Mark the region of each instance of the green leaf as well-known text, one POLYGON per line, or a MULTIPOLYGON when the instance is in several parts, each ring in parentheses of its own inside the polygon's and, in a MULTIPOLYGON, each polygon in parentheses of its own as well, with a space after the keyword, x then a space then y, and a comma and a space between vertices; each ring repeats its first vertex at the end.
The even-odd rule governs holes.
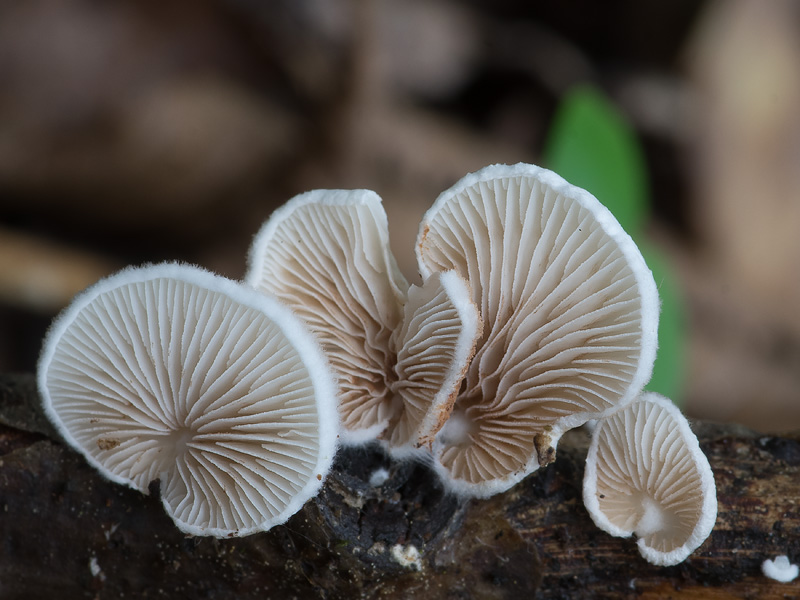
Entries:
POLYGON ((613 213, 625 230, 632 234, 640 231, 649 214, 646 164, 633 129, 615 107, 596 89, 586 86, 578 86, 567 92, 558 109, 545 144, 543 155, 544 164, 570 182, 591 192, 613 213))
POLYGON ((683 404, 683 390, 686 367, 684 359, 686 355, 685 341, 687 337, 684 304, 679 285, 665 256, 655 248, 639 244, 641 251, 654 276, 661 302, 661 311, 658 329, 659 346, 651 380, 646 386, 647 390, 657 392, 669 398, 680 408, 683 404))
POLYGON ((646 165, 642 150, 632 127, 600 91, 588 86, 579 86, 569 91, 563 99, 557 111, 546 142, 543 157, 544 163, 571 183, 590 191, 613 213, 624 229, 636 239, 648 265, 653 272, 661 302, 661 312, 658 331, 659 345, 653 376, 646 389, 663 394, 681 406, 685 368, 684 364, 686 331, 683 303, 678 282, 673 275, 666 258, 656 248, 642 247, 643 227, 650 213, 646 165))

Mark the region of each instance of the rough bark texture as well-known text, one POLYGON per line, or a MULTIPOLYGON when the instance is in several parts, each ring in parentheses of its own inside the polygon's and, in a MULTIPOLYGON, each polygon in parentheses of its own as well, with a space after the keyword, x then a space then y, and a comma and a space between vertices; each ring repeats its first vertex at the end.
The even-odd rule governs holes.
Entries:
POLYGON ((781 553, 800 561, 800 436, 768 437, 735 427, 698 423, 694 426, 714 471, 718 489, 719 517, 710 538, 685 562, 669 569, 652 566, 639 557, 634 540, 613 538, 594 527, 581 501, 583 463, 589 439, 579 431, 562 438, 555 462, 507 492, 487 500, 463 502, 445 494, 425 465, 392 462, 376 447, 342 451, 322 493, 285 525, 247 538, 222 540, 186 537, 177 530, 162 509, 155 488, 149 497, 105 480, 61 442, 41 414, 32 376, 0 376, 0 598, 181 598, 453 598, 800 598, 800 580, 784 585, 761 576, 760 563, 781 553), (381 487, 369 486, 369 475, 382 466, 391 475, 381 487), (416 561, 411 546, 420 552, 416 561))

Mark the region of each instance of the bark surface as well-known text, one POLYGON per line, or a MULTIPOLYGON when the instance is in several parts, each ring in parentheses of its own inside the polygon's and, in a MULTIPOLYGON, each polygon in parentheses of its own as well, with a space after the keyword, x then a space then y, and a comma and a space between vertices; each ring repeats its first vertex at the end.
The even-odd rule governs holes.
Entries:
POLYGON ((63 444, 41 413, 33 377, 28 375, 0 375, 0 598, 168 598, 232 599, 267 598, 444 598, 800 598, 800 580, 785 585, 763 577, 760 566, 764 559, 786 553, 794 563, 800 562, 800 434, 780 437, 759 434, 737 427, 695 422, 694 428, 713 469, 718 489, 719 515, 710 538, 682 564, 667 568, 651 566, 640 557, 633 539, 613 538, 595 527, 582 504, 581 489, 588 435, 578 430, 561 439, 556 461, 503 494, 485 500, 461 501, 446 494, 425 464, 391 462, 377 447, 342 450, 321 494, 284 525, 250 537, 223 540, 185 537, 163 512, 155 485, 148 496, 102 479, 78 454, 63 444), (390 473, 384 485, 370 486, 370 475, 381 467, 390 473))

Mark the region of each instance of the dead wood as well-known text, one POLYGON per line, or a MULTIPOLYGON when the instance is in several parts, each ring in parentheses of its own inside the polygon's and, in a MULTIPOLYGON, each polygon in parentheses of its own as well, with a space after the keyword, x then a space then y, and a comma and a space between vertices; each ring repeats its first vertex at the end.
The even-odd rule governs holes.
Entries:
POLYGON ((238 539, 220 540, 183 536, 162 510, 155 487, 150 497, 103 479, 73 451, 64 445, 40 413, 33 376, 0 376, 0 569, 0 598, 175 598, 243 599, 254 598, 570 598, 800 598, 800 581, 783 585, 761 576, 761 561, 782 553, 800 561, 800 436, 765 436, 737 427, 695 422, 694 428, 713 469, 718 488, 719 516, 710 538, 685 563, 669 568, 654 567, 640 558, 633 539, 612 538, 594 526, 582 504, 581 485, 588 438, 582 431, 571 432, 559 444, 557 460, 508 492, 486 500, 462 502, 445 494, 425 464, 391 462, 377 447, 343 450, 321 494, 285 524, 268 532, 238 539), (391 477, 380 487, 369 486, 369 476, 377 468, 387 468, 391 477))

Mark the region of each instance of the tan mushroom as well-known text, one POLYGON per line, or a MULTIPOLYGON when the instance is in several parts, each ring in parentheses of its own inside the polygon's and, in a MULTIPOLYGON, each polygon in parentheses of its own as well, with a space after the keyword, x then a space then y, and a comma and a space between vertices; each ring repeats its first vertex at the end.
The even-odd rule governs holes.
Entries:
POLYGON ((284 522, 318 491, 335 455, 338 425, 332 374, 316 342, 290 310, 247 287, 190 266, 165 264, 125 270, 94 285, 79 296, 56 320, 46 338, 38 370, 39 387, 45 410, 64 438, 107 478, 147 493, 149 484, 159 479, 162 503, 179 528, 189 534, 223 537, 251 534, 284 522))
POLYGON ((416 252, 423 277, 453 269, 468 281, 485 326, 466 376, 466 384, 456 399, 454 414, 440 432, 434 445, 435 465, 450 489, 465 495, 486 496, 508 489, 528 474, 552 461, 557 443, 563 431, 604 415, 633 400, 651 375, 655 354, 659 302, 653 277, 634 243, 606 208, 587 192, 569 184, 554 173, 529 164, 510 165, 495 165, 469 175, 441 195, 422 220, 416 252))
POLYGON ((598 423, 588 452, 584 482, 584 503, 597 526, 614 536, 627 537, 636 533, 640 552, 647 561, 657 565, 674 565, 686 559, 709 535, 716 519, 717 506, 714 479, 710 466, 686 420, 677 408, 667 399, 654 393, 645 393, 636 401, 598 423))
POLYGON ((480 330, 480 320, 467 285, 456 273, 428 277, 421 287, 407 285, 390 251, 386 217, 379 196, 367 190, 318 190, 299 195, 275 212, 259 231, 252 246, 246 282, 264 293, 278 297, 295 311, 318 337, 337 376, 343 442, 356 444, 382 437, 393 451, 402 454, 428 444, 450 410, 480 330))

